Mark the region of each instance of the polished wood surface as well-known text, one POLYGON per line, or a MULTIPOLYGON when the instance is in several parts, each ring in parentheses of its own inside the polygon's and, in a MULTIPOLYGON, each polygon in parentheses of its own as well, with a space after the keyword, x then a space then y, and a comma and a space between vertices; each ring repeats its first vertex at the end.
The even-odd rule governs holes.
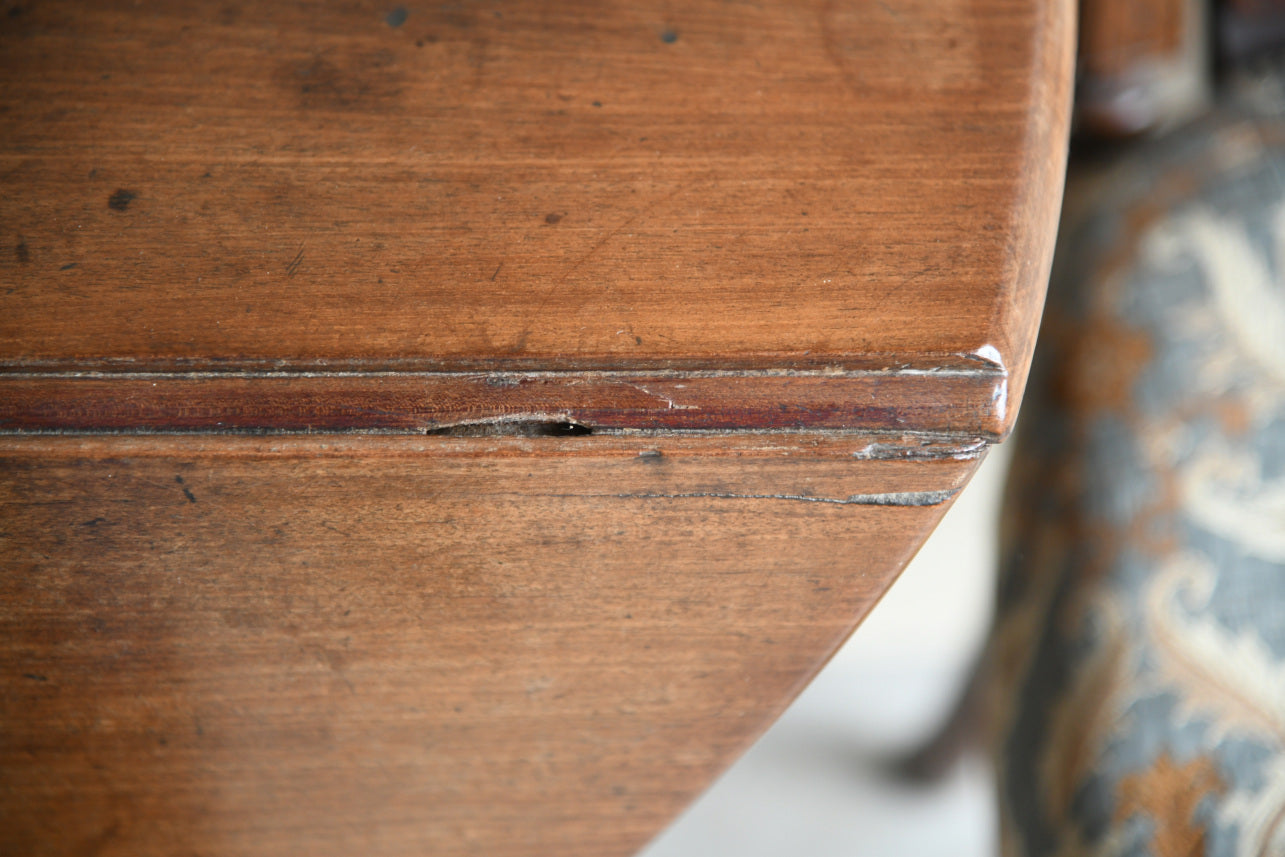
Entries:
MULTIPOLYGON (((1042 297, 1061 184, 1071 61, 1070 3, 1031 0, 765 3, 492 3, 394 8, 378 3, 66 2, 13 5, 0 27, 0 219, 11 249, 0 256, 0 369, 23 371, 345 369, 357 371, 849 368, 922 371, 963 364, 1006 377, 1008 400, 1019 397, 1042 297)), ((956 375, 941 376, 942 400, 958 398, 956 375)))
POLYGON ((798 371, 787 373, 398 373, 169 376, 157 373, 124 376, 13 374, 0 378, 0 431, 389 431, 410 432, 467 430, 485 425, 502 432, 506 426, 540 423, 572 425, 583 431, 735 429, 885 429, 891 426, 964 438, 995 438, 1009 416, 1003 372, 963 369, 913 373, 798 371))
POLYGON ((932 459, 900 460, 886 437, 832 439, 761 435, 749 438, 389 439, 30 439, 0 442, 0 518, 4 523, 0 626, 0 845, 6 854, 211 854, 628 854, 645 843, 774 717, 878 598, 970 474, 981 451, 939 449, 932 459))
POLYGON ((1042 304, 1066 153, 1073 36, 1070 0, 556 3, 549 0, 439 4, 57 1, 5 6, 0 17, 0 343, 0 852, 28 854, 350 854, 625 855, 641 846, 766 727, 878 599, 1017 412, 1042 304))

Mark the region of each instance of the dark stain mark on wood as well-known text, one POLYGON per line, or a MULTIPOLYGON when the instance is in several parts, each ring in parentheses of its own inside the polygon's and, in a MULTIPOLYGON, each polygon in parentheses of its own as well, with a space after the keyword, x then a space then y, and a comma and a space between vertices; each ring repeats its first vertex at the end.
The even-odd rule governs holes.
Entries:
POLYGON ((60 266, 60 271, 65 271, 73 269, 77 267, 77 263, 68 263, 60 266))
POLYGON ((107 519, 103 517, 95 517, 95 518, 82 522, 79 526, 90 527, 94 527, 101 523, 106 523, 107 519))
POLYGON ((126 189, 117 189, 109 198, 108 203, 108 207, 115 211, 126 211, 130 205, 137 197, 135 193, 126 189))
POLYGON ((671 44, 677 41, 678 37, 678 33, 672 29, 665 29, 660 35, 661 41, 667 44, 671 44))
POLYGON ((233 5, 226 5, 220 9, 217 18, 218 23, 223 26, 233 26, 238 22, 241 16, 241 12, 240 8, 233 5))
POLYGON ((402 93, 402 76, 396 67, 394 54, 388 50, 329 54, 287 64, 278 71, 278 81, 297 90, 302 108, 322 110, 376 112, 387 109, 402 93))
POLYGON ((21 264, 26 264, 30 262, 30 253, 27 245, 24 240, 19 242, 14 249, 16 259, 21 264))
POLYGON ((44 675, 32 673, 23 673, 24 677, 31 680, 44 682, 48 681, 48 677, 44 675))
POLYGON ((386 24, 392 28, 400 28, 406 21, 409 14, 407 9, 403 6, 399 6, 387 14, 385 18, 386 24))
POLYGON ((190 503, 196 503, 197 499, 193 493, 185 484, 181 475, 175 475, 175 481, 181 488, 184 495, 190 503))
POLYGON ((555 225, 562 220, 564 216, 563 214, 554 212, 555 213, 550 213, 545 216, 545 223, 551 225, 555 225))
POLYGON ((490 278, 491 283, 495 281, 501 269, 502 269, 503 263, 501 262, 497 267, 490 278))

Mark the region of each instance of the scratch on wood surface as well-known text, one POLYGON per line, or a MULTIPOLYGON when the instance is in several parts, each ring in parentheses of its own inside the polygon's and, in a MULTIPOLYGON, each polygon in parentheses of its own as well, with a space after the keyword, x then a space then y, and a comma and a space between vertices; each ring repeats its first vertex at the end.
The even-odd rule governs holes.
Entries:
MULTIPOLYGON (((604 247, 625 230, 648 215, 657 208, 667 203, 684 190, 690 190, 690 187, 680 184, 670 192, 635 211, 614 227, 604 232, 587 251, 573 260, 553 278, 551 286, 545 289, 528 314, 529 318, 537 318, 551 298, 561 290, 569 279, 604 247)), ((531 331, 527 329, 518 337, 514 350, 519 352, 524 350, 531 331)), ((612 289, 611 283, 603 283, 609 293, 612 289)))
POLYGON ((643 393, 657 398, 665 402, 668 409, 685 410, 700 410, 700 405, 689 405, 677 404, 673 399, 666 395, 652 391, 645 386, 636 382, 627 385, 643 393))
POLYGON ((904 20, 903 15, 897 10, 882 0, 878 0, 877 5, 891 17, 900 22, 904 20))
MULTIPOLYGON (((626 493, 610 495, 620 499, 710 499, 749 500, 781 500, 838 505, 922 507, 939 505, 953 498, 960 489, 946 489, 931 491, 874 493, 870 494, 855 494, 844 497, 823 497, 795 494, 745 494, 726 492, 652 493, 626 493)), ((585 496, 581 495, 554 495, 559 496, 585 496)))
POLYGON ((301 244, 296 254, 286 269, 287 276, 292 277, 297 273, 302 263, 304 256, 304 245, 301 244))

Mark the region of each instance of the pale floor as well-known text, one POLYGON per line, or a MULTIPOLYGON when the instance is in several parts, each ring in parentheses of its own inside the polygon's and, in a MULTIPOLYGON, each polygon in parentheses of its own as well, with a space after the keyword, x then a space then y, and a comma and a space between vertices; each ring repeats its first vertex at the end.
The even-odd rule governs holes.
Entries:
POLYGON ((965 758, 945 779, 927 788, 903 785, 881 772, 880 761, 914 746, 937 727, 955 701, 984 638, 990 620, 995 572, 995 532, 1007 456, 1002 446, 988 460, 886 598, 770 731, 665 833, 643 852, 643 857, 930 857, 992 857, 997 852, 991 771, 980 757, 965 758))

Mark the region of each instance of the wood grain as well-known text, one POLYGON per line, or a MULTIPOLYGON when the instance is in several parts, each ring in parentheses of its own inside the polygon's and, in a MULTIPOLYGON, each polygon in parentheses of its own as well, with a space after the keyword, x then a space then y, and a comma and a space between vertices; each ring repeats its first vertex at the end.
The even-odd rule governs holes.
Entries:
MULTIPOLYGON (((1042 299, 1061 184, 1069 101, 1072 30, 1069 0, 720 3, 529 2, 406 7, 404 18, 377 3, 63 2, 11 6, 0 28, 0 227, 10 248, 0 260, 0 369, 71 371, 121 366, 162 370, 298 368, 481 370, 781 369, 825 365, 933 370, 974 356, 1009 376, 1007 401, 1019 400, 1042 299)), ((939 378, 944 402, 959 398, 956 375, 939 378)))
POLYGON ((43 375, 7 376, 1 381, 0 432, 201 432, 420 432, 474 426, 503 430, 505 425, 562 422, 585 431, 787 429, 905 429, 964 438, 996 438, 1006 420, 1006 377, 1000 372, 974 369, 928 373, 881 372, 741 373, 558 373, 275 375, 175 377, 159 374, 76 377, 43 375))
POLYGON ((913 461, 870 458, 873 437, 833 439, 762 435, 750 438, 386 439, 25 438, 0 442, 0 852, 16 854, 350 854, 625 855, 640 847, 765 727, 879 597, 974 468, 978 450, 913 461))
POLYGON ((1073 28, 1071 0, 843 0, 394 3, 55 0, 0 9, 0 252, 0 853, 625 855, 641 846, 769 724, 881 595, 1017 412, 1041 309, 1060 198, 1070 103, 1073 28))

